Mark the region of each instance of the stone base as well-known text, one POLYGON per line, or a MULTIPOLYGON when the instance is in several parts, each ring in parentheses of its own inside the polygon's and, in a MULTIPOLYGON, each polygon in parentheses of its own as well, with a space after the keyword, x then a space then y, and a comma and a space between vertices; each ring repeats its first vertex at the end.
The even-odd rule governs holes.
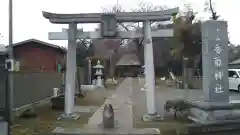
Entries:
MULTIPOLYGON (((51 101, 52 109, 57 110, 64 110, 65 104, 65 96, 63 95, 59 95, 59 96, 51 98, 51 101)), ((75 102, 76 102, 76 98, 77 99, 75 94, 74 101, 75 102)))
POLYGON ((29 109, 22 113, 21 117, 26 118, 33 118, 37 117, 37 113, 36 112, 35 107, 33 107, 29 109))
POLYGON ((189 119, 190 119, 196 122, 204 124, 211 123, 217 121, 231 120, 240 119, 240 110, 224 110, 210 111, 206 111, 195 108, 194 108, 190 110, 190 114, 189 119))
POLYGON ((103 85, 96 85, 97 88, 105 88, 105 86, 103 85))
POLYGON ((229 120, 233 120, 240 119, 240 110, 238 106, 239 103, 212 103, 200 102, 196 102, 192 104, 194 107, 190 109, 190 112, 189 119, 198 123, 207 124, 216 123, 214 122, 229 120))
POLYGON ((212 133, 216 133, 221 134, 219 133, 225 132, 229 133, 230 132, 239 131, 240 121, 240 108, 239 103, 221 102, 209 102, 197 101, 199 102, 194 102, 190 103, 192 108, 191 107, 190 112, 189 119, 195 122, 187 126, 187 130, 188 134, 199 134, 212 133))
POLYGON ((219 121, 213 122, 210 124, 203 124, 195 123, 187 124, 182 128, 179 130, 178 131, 178 135, 196 135, 194 134, 201 135, 209 134, 220 135, 227 135, 232 134, 236 135, 240 133, 239 131, 240 131, 239 127, 240 125, 240 120, 225 120, 223 121, 219 121))
POLYGON ((155 135, 160 134, 160 133, 159 129, 155 128, 129 128, 131 129, 121 128, 108 129, 92 128, 66 128, 56 127, 52 132, 52 133, 57 134, 64 134, 78 135, 95 134, 106 134, 104 135, 110 134, 108 135, 117 134, 125 135, 134 134, 140 134, 155 135))
POLYGON ((142 118, 144 122, 148 122, 161 121, 163 120, 163 117, 161 115, 157 114, 151 115, 153 114, 145 114, 142 118))
POLYGON ((80 117, 80 115, 76 113, 66 115, 65 113, 63 114, 59 117, 58 116, 57 120, 78 120, 80 117))

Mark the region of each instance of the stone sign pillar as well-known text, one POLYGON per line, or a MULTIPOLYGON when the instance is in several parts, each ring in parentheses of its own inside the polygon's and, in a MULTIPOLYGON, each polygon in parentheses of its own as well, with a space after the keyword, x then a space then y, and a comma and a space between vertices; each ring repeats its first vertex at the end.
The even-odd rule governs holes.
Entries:
POLYGON ((202 54, 203 82, 203 86, 204 100, 207 102, 229 102, 229 91, 228 70, 228 41, 227 22, 223 21, 219 21, 209 20, 210 21, 203 22, 202 25, 202 54))
POLYGON ((227 26, 227 22, 223 21, 208 20, 210 21, 203 22, 201 27, 202 35, 202 53, 203 83, 203 87, 204 101, 192 102, 193 108, 191 108, 189 117, 192 121, 203 123, 203 124, 223 121, 226 120, 233 120, 240 119, 240 114, 235 112, 240 109, 240 104, 236 103, 229 103, 229 92, 228 69, 228 43, 227 26))

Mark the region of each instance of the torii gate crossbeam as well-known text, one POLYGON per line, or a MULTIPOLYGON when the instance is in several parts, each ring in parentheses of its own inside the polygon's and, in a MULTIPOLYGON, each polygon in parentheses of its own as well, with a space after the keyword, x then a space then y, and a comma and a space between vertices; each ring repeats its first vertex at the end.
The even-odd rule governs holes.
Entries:
MULTIPOLYGON (((139 35, 144 36, 144 46, 145 76, 145 81, 147 85, 146 91, 147 103, 147 110, 148 114, 143 116, 144 120, 157 120, 159 116, 156 111, 155 96, 155 76, 153 58, 152 33, 155 37, 154 32, 155 31, 151 32, 151 26, 150 21, 165 21, 170 20, 172 16, 177 14, 179 10, 178 8, 169 9, 169 10, 154 12, 125 12, 109 13, 105 14, 101 13, 77 14, 60 14, 45 12, 43 12, 43 16, 47 19, 52 23, 59 24, 69 24, 69 28, 67 34, 63 32, 61 33, 49 33, 53 40, 61 39, 60 40, 68 39, 67 64, 66 78, 65 99, 65 115, 70 118, 73 113, 74 107, 75 80, 76 64, 76 40, 79 36, 81 38, 86 37, 86 34, 91 35, 91 33, 84 32, 79 34, 77 30, 77 23, 102 23, 101 34, 96 32, 93 34, 92 32, 92 37, 99 38, 131 38, 136 37, 137 39, 139 35), (129 32, 125 33, 116 31, 116 22, 143 22, 143 28, 144 26, 143 35, 136 32, 129 32), (108 19, 103 19, 106 15, 108 19), (61 36, 61 34, 65 34, 65 36, 61 36)), ((172 36, 172 30, 170 33, 164 36, 172 36)), ((161 34, 158 35, 161 36, 161 34)))
MULTIPOLYGON (((142 22, 146 20, 153 21, 166 21, 170 20, 171 16, 178 13, 179 9, 180 8, 172 8, 174 9, 163 10, 165 11, 146 12, 122 12, 112 13, 108 13, 106 14, 111 14, 116 16, 117 23, 118 22, 142 22)), ((47 20, 48 18, 51 23, 59 24, 63 24, 76 23, 98 23, 102 22, 101 15, 102 17, 103 13, 94 13, 76 14, 59 14, 47 12, 43 12, 43 15, 47 20)))

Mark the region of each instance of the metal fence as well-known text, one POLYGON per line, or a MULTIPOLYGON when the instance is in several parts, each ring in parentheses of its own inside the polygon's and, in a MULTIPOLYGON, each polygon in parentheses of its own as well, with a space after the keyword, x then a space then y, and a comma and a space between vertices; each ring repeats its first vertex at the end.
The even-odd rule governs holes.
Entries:
POLYGON ((13 105, 14 109, 19 108, 26 105, 30 104, 49 98, 53 95, 53 88, 61 88, 61 74, 59 73, 14 73, 14 81, 13 100, 13 105))

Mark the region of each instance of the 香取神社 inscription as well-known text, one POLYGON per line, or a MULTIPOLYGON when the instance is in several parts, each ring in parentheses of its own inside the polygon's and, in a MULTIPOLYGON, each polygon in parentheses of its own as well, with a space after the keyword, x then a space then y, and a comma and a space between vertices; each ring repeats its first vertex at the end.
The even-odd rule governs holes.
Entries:
POLYGON ((228 78, 228 42, 227 27, 227 23, 224 21, 220 21, 208 20, 210 21, 203 22, 202 25, 202 48, 203 56, 202 54, 203 70, 203 89, 205 101, 214 102, 218 101, 223 102, 228 102, 229 100, 228 90, 229 85, 228 78))

